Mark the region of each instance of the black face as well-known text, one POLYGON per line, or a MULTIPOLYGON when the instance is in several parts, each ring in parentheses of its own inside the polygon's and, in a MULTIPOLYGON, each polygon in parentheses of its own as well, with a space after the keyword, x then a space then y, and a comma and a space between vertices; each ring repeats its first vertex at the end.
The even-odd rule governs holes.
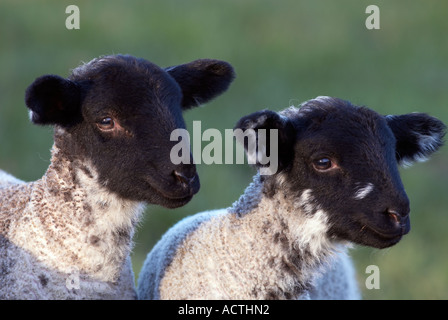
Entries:
POLYGON ((45 76, 36 80, 27 91, 27 105, 32 111, 32 121, 39 124, 56 124, 64 129, 57 132, 64 132, 55 136, 55 142, 61 150, 70 156, 92 165, 98 175, 99 183, 123 198, 171 207, 177 207, 186 204, 199 189, 199 178, 194 164, 173 164, 170 159, 170 150, 178 141, 170 141, 171 131, 185 127, 181 111, 195 106, 190 103, 204 102, 225 91, 233 78, 233 70, 227 63, 214 60, 201 60, 164 70, 149 62, 128 56, 111 56, 95 60, 74 70, 72 75, 68 80, 55 76, 45 76))
POLYGON ((344 105, 339 108, 336 104, 334 112, 311 108, 306 117, 308 118, 304 128, 298 132, 294 152, 294 161, 290 171, 291 176, 300 176, 299 180, 291 179, 291 189, 299 193, 307 189, 321 209, 328 214, 330 225, 329 235, 339 238, 346 239, 354 242, 375 247, 386 247, 396 243, 410 230, 409 211, 409 201, 401 181, 395 156, 395 138, 385 118, 366 108, 357 108, 344 105))
POLYGON ((111 66, 96 76, 94 82, 90 84, 82 105, 82 122, 66 129, 69 138, 65 138, 63 144, 71 146, 75 154, 88 155, 87 160, 91 161, 98 172, 101 184, 125 198, 145 201, 170 207, 182 205, 188 202, 199 189, 199 180, 194 164, 173 165, 170 160, 170 151, 175 142, 170 141, 170 133, 177 128, 185 128, 180 104, 182 96, 179 86, 165 71, 152 64, 146 63, 137 71, 120 65, 111 66))
MULTIPOLYGON (((427 156, 440 147, 445 128, 441 122, 427 115, 417 114, 389 117, 384 117, 371 110, 353 106, 348 102, 332 98, 322 97, 305 103, 299 110, 293 109, 285 110, 282 117, 270 111, 269 117, 280 117, 275 127, 281 132, 290 131, 288 136, 279 135, 279 156, 285 158, 279 163, 284 163, 278 174, 282 174, 287 183, 287 192, 300 201, 305 201, 303 207, 306 214, 315 214, 319 209, 325 212, 329 220, 328 232, 330 237, 351 241, 359 244, 382 248, 396 244, 410 229, 409 212, 409 201, 400 178, 397 164, 403 156, 403 151, 399 146, 406 145, 409 155, 427 156), (390 121, 405 121, 406 125, 400 124, 399 128, 390 121), (398 130, 402 133, 407 130, 407 134, 397 134, 398 130), (409 152, 411 144, 416 148, 409 152), (427 142, 432 145, 422 145, 427 142), (426 135, 432 138, 425 139, 426 135)), ((266 178, 276 180, 275 176, 266 178)))

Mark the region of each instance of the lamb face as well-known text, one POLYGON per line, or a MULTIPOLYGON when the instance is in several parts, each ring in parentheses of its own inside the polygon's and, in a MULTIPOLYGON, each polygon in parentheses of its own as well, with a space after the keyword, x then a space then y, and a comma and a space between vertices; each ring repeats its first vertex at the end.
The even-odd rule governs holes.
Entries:
POLYGON ((162 69, 147 61, 129 56, 106 56, 91 61, 75 69, 68 79, 53 75, 42 76, 32 83, 26 93, 26 102, 32 122, 42 125, 53 125, 55 142, 52 151, 51 164, 41 179, 25 184, 0 170, 0 299, 136 299, 136 293, 130 257, 133 234, 146 202, 169 207, 177 207, 187 203, 199 189, 199 182, 194 165, 173 165, 170 160, 170 150, 173 143, 169 139, 172 130, 185 127, 181 112, 213 98, 226 90, 233 78, 233 69, 228 63, 215 60, 200 60, 166 69, 162 69))
POLYGON ((323 103, 319 101, 317 105, 313 102, 306 104, 301 112, 305 114, 306 123, 303 130, 298 132, 297 141, 294 147, 294 160, 290 176, 300 176, 299 180, 290 179, 290 190, 302 195, 304 188, 309 190, 308 200, 312 215, 319 208, 327 213, 330 226, 328 235, 362 244, 380 248, 390 246, 398 242, 410 229, 409 210, 409 201, 400 178, 395 153, 395 138, 385 118, 366 108, 357 108, 341 101, 334 100, 329 103, 323 103))
POLYGON ((265 177, 267 186, 272 185, 271 192, 280 186, 297 200, 297 205, 308 215, 325 214, 327 236, 333 239, 346 240, 359 244, 380 248, 388 247, 397 243, 410 229, 409 211, 410 205, 398 171, 398 162, 405 158, 407 162, 429 155, 440 147, 445 127, 440 121, 424 114, 410 114, 401 116, 385 117, 367 108, 354 106, 343 100, 326 97, 321 97, 304 103, 300 109, 290 108, 280 114, 270 111, 259 112, 241 119, 237 127, 243 129, 256 123, 258 128, 275 128, 279 130, 279 162, 282 166, 276 175, 265 177), (264 119, 262 124, 257 119, 264 119))
POLYGON ((170 138, 170 134, 174 129, 185 128, 182 111, 210 99, 223 92, 233 79, 233 70, 227 63, 215 60, 200 60, 184 65, 163 69, 147 61, 129 56, 108 56, 96 59, 75 69, 68 79, 49 75, 38 78, 27 90, 26 102, 31 111, 31 119, 36 124, 56 124, 55 137, 55 144, 70 160, 81 162, 83 171, 88 175, 98 177, 98 183, 124 199, 142 201, 167 207, 178 207, 186 204, 199 189, 199 180, 194 164, 173 165, 170 160, 170 151, 174 143, 170 138))
POLYGON ((300 109, 290 108, 280 113, 267 110, 257 112, 240 119, 235 129, 255 131, 235 137, 243 143, 251 158, 258 160, 257 167, 269 167, 265 160, 273 142, 261 134, 277 135, 278 171, 260 170, 242 196, 228 210, 207 212, 188 217, 169 230, 148 255, 138 279, 139 298, 164 299, 287 299, 331 298, 336 299, 359 298, 354 272, 349 259, 345 255, 346 245, 350 242, 381 248, 396 244, 409 230, 409 201, 399 176, 398 164, 427 157, 441 146, 445 128, 441 121, 423 114, 384 117, 366 108, 353 106, 349 102, 327 97, 320 97, 303 104, 300 109), (254 135, 257 139, 257 150, 252 146, 254 135))

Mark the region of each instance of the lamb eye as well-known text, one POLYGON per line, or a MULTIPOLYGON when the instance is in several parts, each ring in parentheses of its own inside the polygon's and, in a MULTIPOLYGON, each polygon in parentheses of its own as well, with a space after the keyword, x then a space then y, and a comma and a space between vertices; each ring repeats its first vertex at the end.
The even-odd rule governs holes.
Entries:
POLYGON ((333 167, 333 165, 332 161, 328 158, 324 157, 325 158, 316 159, 318 160, 313 161, 313 165, 316 170, 320 171, 324 171, 329 169, 333 167))
POLYGON ((109 117, 106 117, 97 123, 97 126, 102 130, 106 131, 114 129, 115 123, 113 119, 109 117))

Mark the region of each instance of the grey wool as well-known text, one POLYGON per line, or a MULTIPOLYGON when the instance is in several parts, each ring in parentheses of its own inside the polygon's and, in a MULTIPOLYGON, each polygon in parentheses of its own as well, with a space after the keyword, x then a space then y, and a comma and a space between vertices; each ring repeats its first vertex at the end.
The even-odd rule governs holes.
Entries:
POLYGON ((183 219, 166 233, 149 254, 139 275, 138 286, 139 299, 333 299, 359 299, 360 295, 352 262, 348 256, 344 244, 320 244, 311 250, 317 259, 310 256, 303 262, 310 264, 301 270, 295 268, 295 264, 302 254, 309 255, 300 249, 318 241, 323 230, 313 230, 313 224, 319 223, 318 219, 303 219, 297 227, 303 231, 301 239, 292 237, 285 227, 293 212, 297 213, 289 203, 280 196, 274 201, 266 199, 263 195, 259 174, 250 186, 232 208, 204 212, 183 219), (326 261, 319 261, 326 256, 326 261))

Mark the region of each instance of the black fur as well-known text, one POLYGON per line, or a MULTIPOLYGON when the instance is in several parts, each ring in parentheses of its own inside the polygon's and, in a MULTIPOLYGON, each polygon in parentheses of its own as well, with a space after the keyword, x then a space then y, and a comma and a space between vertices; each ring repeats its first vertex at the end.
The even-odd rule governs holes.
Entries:
POLYGON ((396 116, 387 116, 387 121, 395 136, 397 141, 396 148, 396 155, 397 161, 401 164, 405 164, 425 159, 435 150, 439 149, 443 144, 443 139, 446 128, 442 122, 435 118, 423 113, 413 113, 409 114, 396 116))
POLYGON ((26 104, 32 112, 31 117, 32 122, 36 124, 57 124, 65 126, 75 123, 77 123, 81 120, 80 115, 81 94, 80 89, 77 84, 71 81, 55 75, 45 75, 36 79, 30 87, 26 90, 25 99, 26 104))
POLYGON ((201 59, 180 66, 170 67, 165 69, 176 81, 180 85, 183 96, 181 105, 186 110, 199 105, 226 91, 233 80, 235 76, 233 69, 230 64, 222 61, 209 59, 201 59))
MULTIPOLYGON (((307 213, 312 215, 318 210, 325 210, 329 219, 329 236, 379 248, 387 247, 396 243, 410 230, 409 201, 400 178, 397 165, 403 158, 412 159, 421 154, 428 156, 440 147, 445 130, 444 124, 436 118, 421 114, 411 114, 400 116, 382 116, 371 110, 364 107, 357 107, 346 101, 329 97, 311 100, 303 104, 300 109, 288 109, 280 114, 266 110, 242 118, 235 128, 267 128, 279 130, 279 161, 284 163, 276 174, 284 175, 287 191, 290 197, 299 199, 305 189, 311 189, 311 204, 306 207, 314 209, 307 213), (335 169, 323 172, 316 169, 314 165, 315 161, 326 157, 336 164, 335 169), (358 200, 355 196, 356 191, 370 183, 374 186, 372 190, 358 200), (416 142, 421 135, 430 136, 425 139, 416 142)), ((278 188, 276 176, 264 176, 266 194, 277 192, 278 188)))
MULTIPOLYGON (((292 123, 273 111, 267 110, 262 110, 241 118, 235 126, 234 129, 240 129, 244 130, 251 129, 257 130, 262 129, 266 129, 266 150, 270 151, 270 129, 278 129, 278 142, 279 146, 278 153, 279 159, 278 164, 279 170, 281 170, 291 163, 293 158, 293 147, 295 140, 293 137, 295 133, 292 123)), ((245 139, 244 141, 239 141, 244 147, 247 152, 249 140, 245 139)), ((256 144, 258 148, 258 137, 257 135, 256 144)), ((259 167, 264 166, 260 163, 257 163, 259 167)), ((268 164, 264 165, 268 167, 268 164)))
POLYGON ((31 120, 37 124, 51 124, 61 128, 55 131, 55 142, 62 152, 75 163, 80 161, 82 171, 87 172, 83 163, 92 163, 99 176, 100 183, 123 198, 157 204, 169 207, 176 207, 186 204, 199 189, 199 180, 194 164, 173 165, 170 160, 170 150, 178 142, 170 141, 170 134, 174 129, 185 128, 182 111, 212 99, 227 89, 234 76, 232 67, 227 63, 215 60, 199 60, 172 68, 168 72, 148 61, 130 56, 117 55, 97 58, 75 69, 67 80, 57 76, 44 76, 37 79, 27 90, 26 103, 32 114, 31 120), (112 130, 108 130, 107 123, 113 121, 112 130))

